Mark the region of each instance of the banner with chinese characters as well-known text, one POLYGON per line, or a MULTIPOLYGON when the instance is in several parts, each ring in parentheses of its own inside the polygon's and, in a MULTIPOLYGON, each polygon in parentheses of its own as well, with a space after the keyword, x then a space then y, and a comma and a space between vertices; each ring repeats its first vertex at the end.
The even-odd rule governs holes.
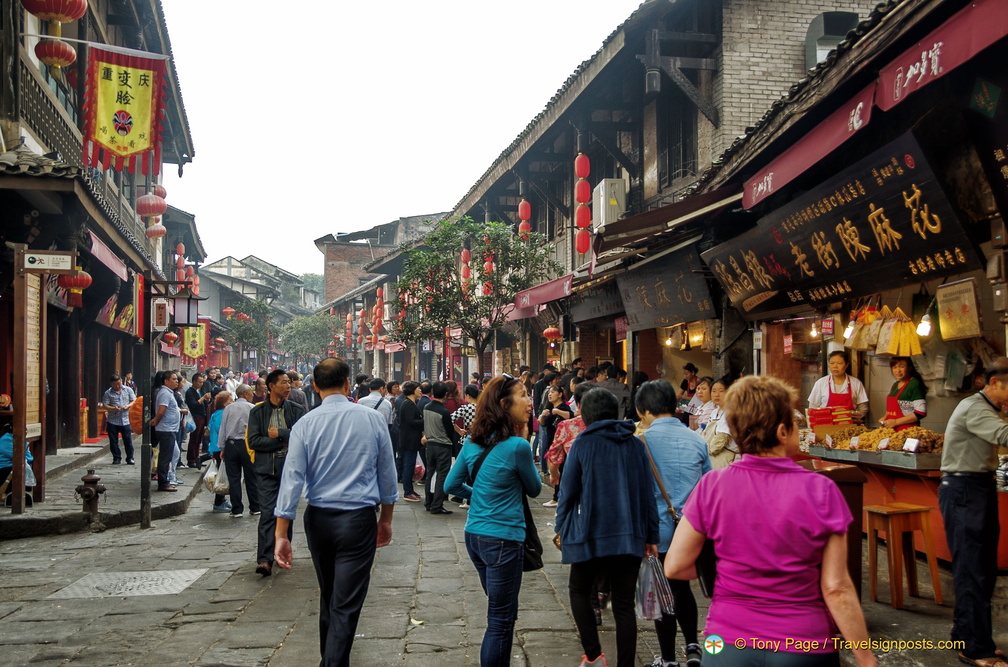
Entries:
POLYGON ((703 276, 700 259, 695 248, 690 247, 616 277, 626 314, 627 330, 633 332, 710 318, 715 315, 706 280, 703 276))
POLYGON ((160 170, 161 117, 166 96, 165 57, 144 57, 91 48, 84 102, 84 164, 134 173, 139 160, 142 173, 147 175, 152 162, 155 176, 160 170))
POLYGON ((195 363, 199 358, 204 356, 208 347, 207 343, 208 331, 208 324, 205 322, 200 322, 198 326, 194 327, 191 326, 182 328, 183 333, 181 350, 183 357, 188 358, 186 363, 195 363))
POLYGON ((701 254, 737 309, 746 317, 769 316, 805 306, 813 308, 935 278, 963 274, 981 267, 974 249, 912 135, 906 134, 759 221, 757 227, 701 254))

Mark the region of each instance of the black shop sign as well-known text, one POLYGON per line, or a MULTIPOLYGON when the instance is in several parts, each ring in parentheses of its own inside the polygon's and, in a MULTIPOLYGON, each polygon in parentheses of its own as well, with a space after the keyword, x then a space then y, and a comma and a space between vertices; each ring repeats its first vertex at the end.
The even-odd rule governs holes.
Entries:
POLYGON ((815 308, 912 283, 968 272, 980 267, 976 254, 915 139, 909 133, 859 161, 830 180, 760 220, 756 228, 701 254, 737 309, 746 317, 766 316, 804 306, 815 308))
POLYGON ((715 314, 706 281, 701 272, 702 264, 695 248, 691 247, 658 259, 617 277, 617 282, 626 315, 629 331, 637 331, 715 317, 715 314))

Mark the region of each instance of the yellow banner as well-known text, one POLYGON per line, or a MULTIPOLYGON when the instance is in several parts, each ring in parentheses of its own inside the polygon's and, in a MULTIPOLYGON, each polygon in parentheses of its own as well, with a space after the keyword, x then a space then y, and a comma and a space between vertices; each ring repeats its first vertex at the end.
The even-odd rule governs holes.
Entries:
POLYGON ((183 344, 181 353, 195 359, 206 355, 206 323, 201 323, 196 327, 185 327, 183 330, 183 344))
POLYGON ((97 117, 94 140, 102 146, 123 157, 152 148, 151 125, 153 105, 153 83, 157 78, 152 70, 125 66, 99 61, 97 67, 96 113, 97 117))

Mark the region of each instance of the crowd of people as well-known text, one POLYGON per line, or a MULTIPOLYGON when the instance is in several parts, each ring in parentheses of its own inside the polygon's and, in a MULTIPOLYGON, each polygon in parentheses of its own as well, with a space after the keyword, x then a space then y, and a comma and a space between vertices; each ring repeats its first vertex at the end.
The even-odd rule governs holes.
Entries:
MULTIPOLYGON (((875 665, 875 656, 857 643, 868 640, 864 617, 846 566, 847 532, 853 518, 835 483, 794 463, 798 450, 797 395, 787 384, 770 377, 703 377, 688 363, 680 387, 636 373, 628 387, 625 373, 610 363, 586 369, 579 359, 562 371, 548 364, 538 373, 524 366, 517 376, 473 377, 471 383, 397 381, 352 374, 344 360, 328 359, 318 365, 304 383, 296 371, 276 370, 238 377, 212 369, 189 378, 170 370, 156 376, 152 424, 159 447, 156 475, 159 491, 175 491, 175 469, 200 465, 208 455, 219 461, 229 481, 229 497, 216 496, 212 508, 240 518, 245 510, 243 485, 250 513, 259 516, 256 572, 265 577, 292 564, 292 525, 300 499, 306 496, 305 531, 320 585, 320 643, 324 664, 347 665, 377 546, 391 542, 393 506, 400 498, 442 518, 465 508, 465 545, 487 598, 487 628, 479 649, 482 666, 509 665, 527 548, 528 499, 540 496, 545 478, 553 490, 543 505, 556 508, 554 542, 569 570, 570 604, 582 649, 582 666, 608 665, 598 637, 602 606, 610 602, 616 630, 616 666, 634 665, 637 636, 634 596, 643 557, 656 556, 668 579, 675 612, 654 620, 661 653, 652 667, 840 665, 836 644, 825 639, 840 636, 853 644, 858 666, 875 665), (719 562, 703 633, 723 637, 724 651, 704 653, 700 644, 698 608, 691 585, 705 541, 712 543, 719 562)), ((104 403, 129 410, 129 388, 115 376, 104 403)), ((1000 367, 990 373, 991 393, 1008 384, 1000 367)), ((835 378, 845 373, 845 359, 832 359, 835 378)), ((1001 426, 988 440, 1008 440, 1008 427, 1001 426)), ((132 463, 132 447, 124 433, 127 463, 132 463)), ((971 543, 957 532, 952 546, 971 543)))

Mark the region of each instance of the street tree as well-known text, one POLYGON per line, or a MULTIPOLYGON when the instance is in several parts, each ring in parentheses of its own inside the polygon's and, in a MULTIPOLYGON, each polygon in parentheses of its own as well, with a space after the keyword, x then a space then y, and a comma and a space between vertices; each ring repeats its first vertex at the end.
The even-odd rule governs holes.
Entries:
POLYGON ((246 300, 234 305, 237 314, 232 317, 228 324, 233 339, 245 351, 253 350, 264 351, 268 348, 270 339, 275 336, 275 329, 270 323, 269 319, 270 307, 264 302, 246 300))
POLYGON ((280 333, 280 343, 285 352, 294 356, 301 361, 313 356, 321 358, 326 356, 326 348, 332 342, 337 323, 336 318, 325 312, 319 312, 312 315, 295 317, 283 327, 280 333))
POLYGON ((453 221, 441 221, 423 240, 419 247, 405 246, 406 260, 397 288, 399 313, 394 319, 393 339, 409 343, 444 337, 446 328, 459 328, 476 349, 480 373, 484 371, 483 354, 513 308, 517 293, 555 277, 561 268, 550 257, 544 235, 531 233, 526 240, 515 234, 511 225, 499 222, 478 223, 471 218, 466 217, 453 221))

